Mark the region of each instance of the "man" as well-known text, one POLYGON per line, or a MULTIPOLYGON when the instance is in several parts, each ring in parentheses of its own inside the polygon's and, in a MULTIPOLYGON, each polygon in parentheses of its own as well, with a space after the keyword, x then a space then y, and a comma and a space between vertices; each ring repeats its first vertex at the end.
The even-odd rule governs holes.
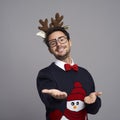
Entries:
MULTIPOLYGON (((99 92, 95 92, 95 87, 93 79, 89 72, 85 69, 74 64, 73 58, 72 57, 70 53, 72 44, 69 34, 66 30, 65 27, 62 27, 62 23, 60 26, 61 19, 62 21, 62 15, 61 18, 57 12, 56 17, 56 21, 59 21, 56 26, 54 23, 56 23, 54 19, 51 19, 52 23, 52 25, 49 29, 47 26, 47 30, 43 29, 43 27, 38 27, 45 32, 45 36, 44 41, 48 47, 49 52, 54 55, 56 59, 56 61, 54 62, 49 66, 39 71, 39 73, 37 79, 37 88, 41 99, 45 105, 46 111, 46 120, 88 120, 88 118, 87 113, 94 114, 96 114, 101 106, 101 101, 99 97, 97 97, 103 93, 99 92)), ((47 22, 40 21, 41 24, 45 27, 47 22)))

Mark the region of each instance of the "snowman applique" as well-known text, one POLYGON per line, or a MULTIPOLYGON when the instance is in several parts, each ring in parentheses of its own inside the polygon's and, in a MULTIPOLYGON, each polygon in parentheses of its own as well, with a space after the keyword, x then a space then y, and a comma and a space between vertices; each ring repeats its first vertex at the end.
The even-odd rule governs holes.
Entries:
POLYGON ((74 85, 74 87, 69 95, 68 94, 66 105, 66 110, 65 108, 63 115, 59 110, 55 110, 54 113, 54 119, 52 120, 83 120, 87 120, 87 113, 85 109, 84 97, 86 96, 86 92, 85 91, 82 87, 81 83, 79 82, 75 82, 74 85), (57 118, 55 119, 55 113, 57 116, 57 118))

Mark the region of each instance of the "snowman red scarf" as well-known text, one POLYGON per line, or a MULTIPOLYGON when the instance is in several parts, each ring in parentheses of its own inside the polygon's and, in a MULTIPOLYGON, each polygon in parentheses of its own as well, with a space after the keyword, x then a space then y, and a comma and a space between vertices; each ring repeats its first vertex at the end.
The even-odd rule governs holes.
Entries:
POLYGON ((64 111, 64 116, 70 120, 87 120, 87 113, 85 109, 82 110, 78 112, 71 111, 67 109, 64 111))

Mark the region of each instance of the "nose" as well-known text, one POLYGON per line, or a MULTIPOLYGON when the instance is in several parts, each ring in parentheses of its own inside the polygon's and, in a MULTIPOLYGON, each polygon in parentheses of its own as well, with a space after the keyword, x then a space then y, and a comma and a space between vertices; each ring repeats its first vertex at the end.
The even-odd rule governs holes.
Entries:
POLYGON ((72 107, 75 109, 78 107, 76 105, 72 107))
POLYGON ((58 46, 62 44, 57 40, 56 39, 56 45, 58 46))

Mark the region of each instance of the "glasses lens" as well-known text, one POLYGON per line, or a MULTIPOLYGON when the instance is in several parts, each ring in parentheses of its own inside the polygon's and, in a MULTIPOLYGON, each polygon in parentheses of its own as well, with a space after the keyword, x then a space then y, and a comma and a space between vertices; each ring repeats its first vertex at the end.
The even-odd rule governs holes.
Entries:
POLYGON ((49 42, 49 46, 52 47, 56 46, 56 40, 53 40, 49 42))
POLYGON ((58 39, 58 41, 62 44, 63 44, 67 41, 66 36, 63 36, 58 39))

